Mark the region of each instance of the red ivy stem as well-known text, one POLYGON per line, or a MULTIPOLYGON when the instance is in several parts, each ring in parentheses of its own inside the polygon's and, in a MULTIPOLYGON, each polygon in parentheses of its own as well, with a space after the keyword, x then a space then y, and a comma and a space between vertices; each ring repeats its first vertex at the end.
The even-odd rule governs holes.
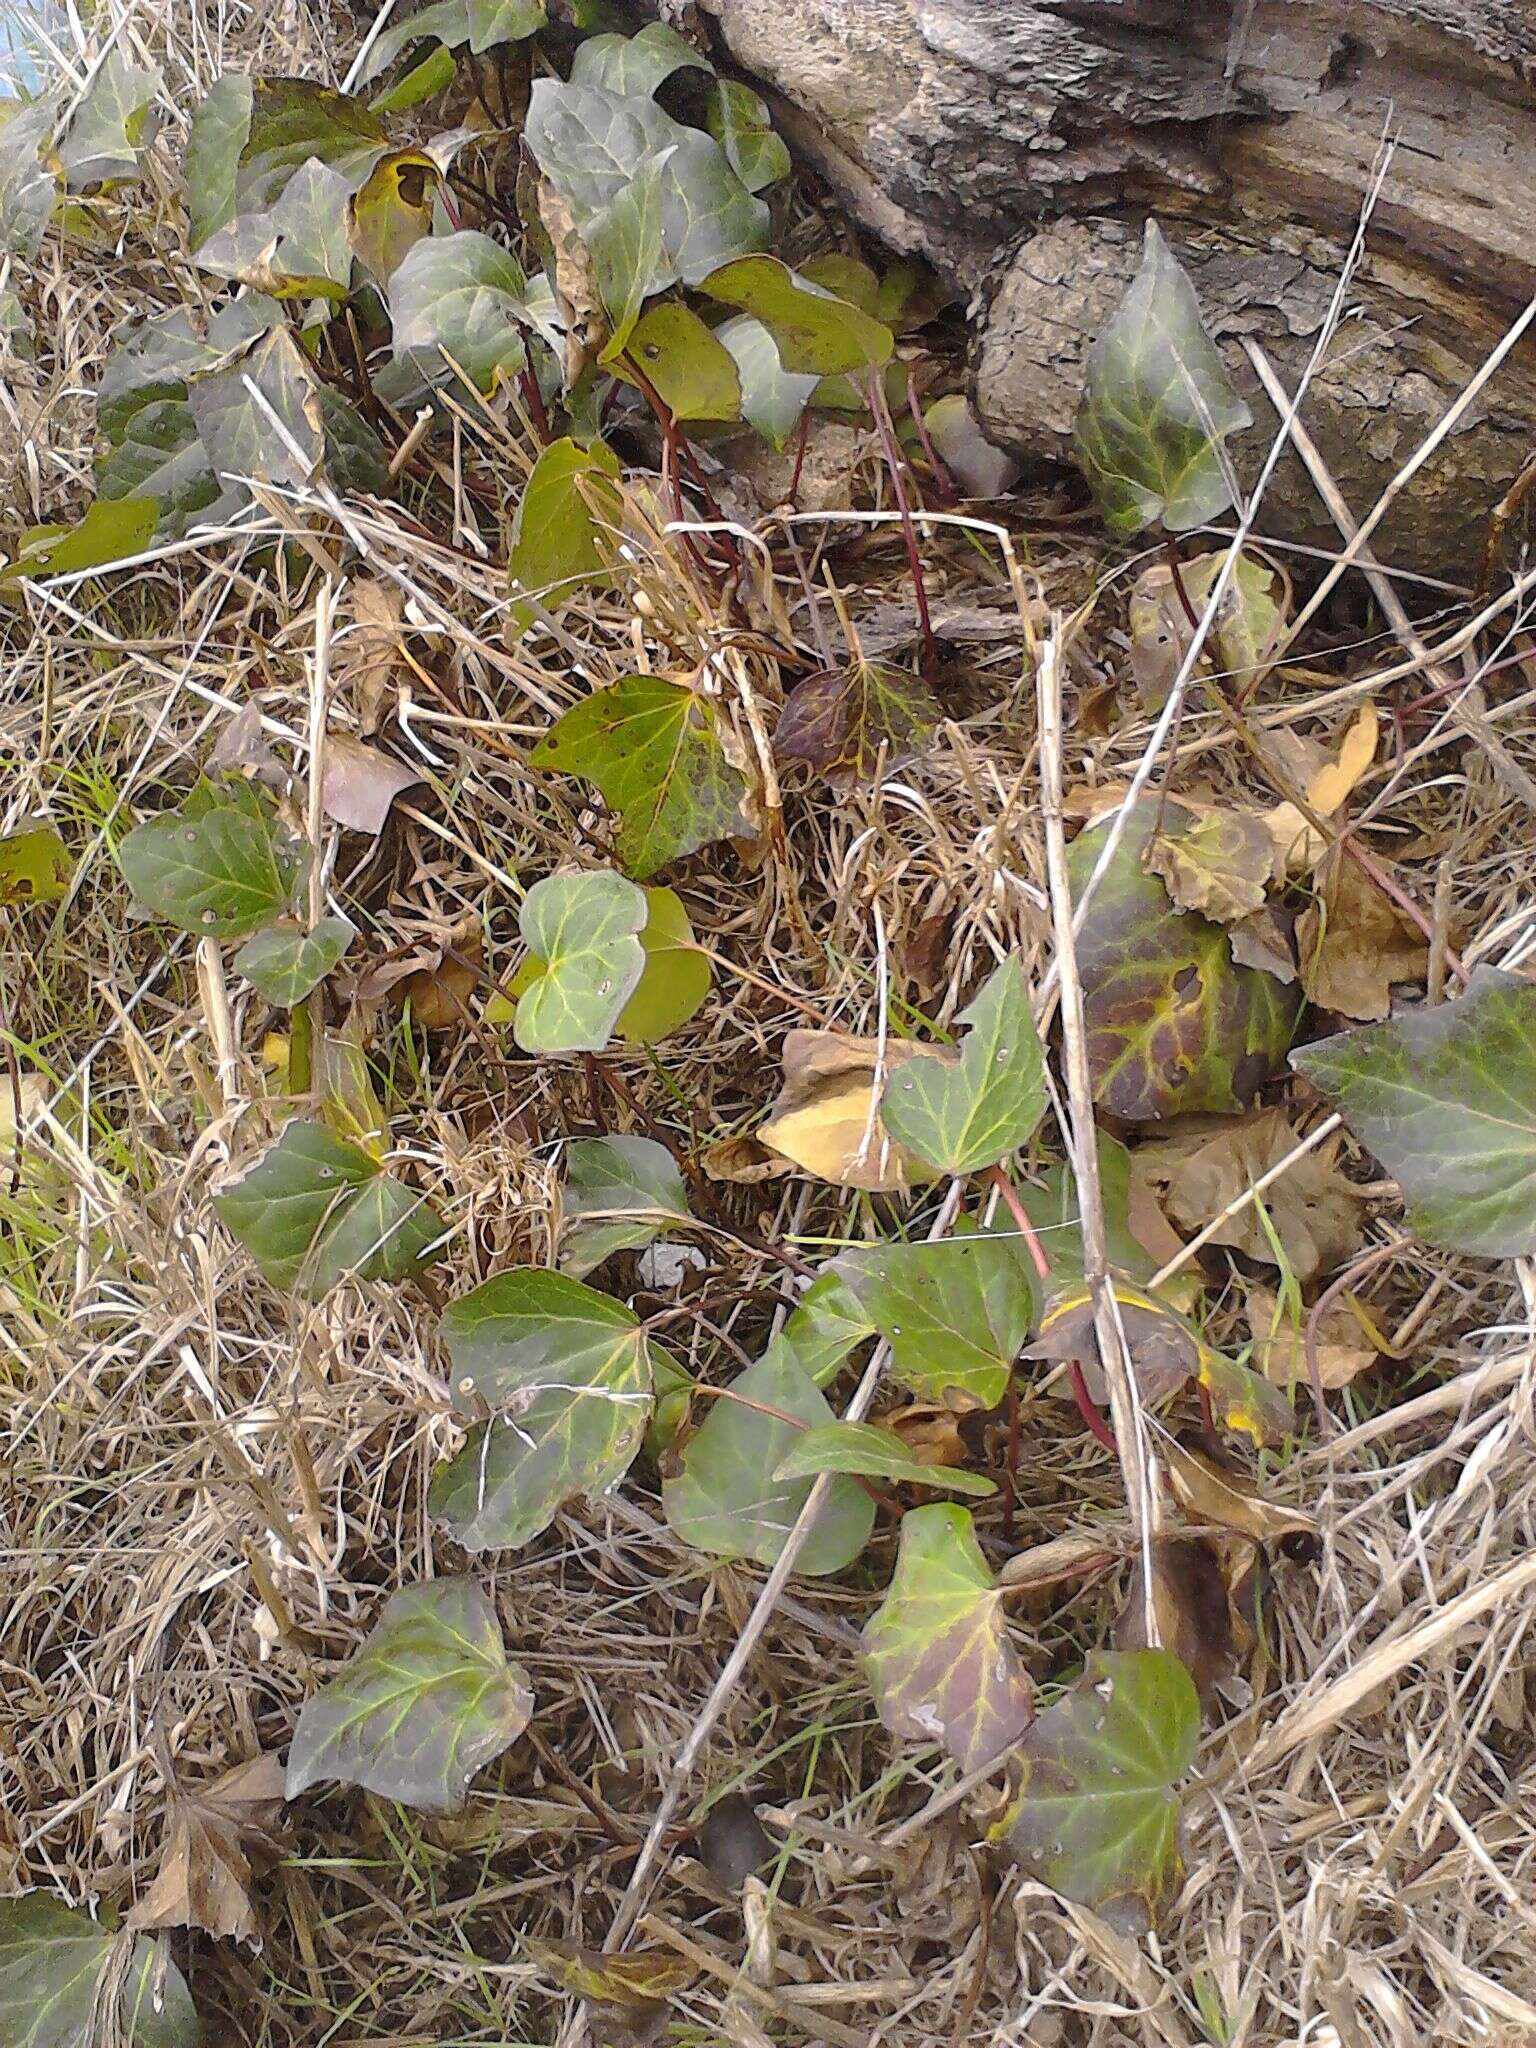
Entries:
POLYGON ((909 411, 932 474, 936 497, 942 507, 951 508, 958 502, 959 494, 951 473, 934 446, 921 410, 916 385, 916 365, 908 362, 906 383, 909 411))
POLYGON ((923 674, 930 683, 937 680, 938 652, 930 616, 916 531, 902 473, 903 464, 879 371, 872 369, 869 375, 871 408, 877 424, 899 511, 914 589, 914 596, 924 647, 923 674))

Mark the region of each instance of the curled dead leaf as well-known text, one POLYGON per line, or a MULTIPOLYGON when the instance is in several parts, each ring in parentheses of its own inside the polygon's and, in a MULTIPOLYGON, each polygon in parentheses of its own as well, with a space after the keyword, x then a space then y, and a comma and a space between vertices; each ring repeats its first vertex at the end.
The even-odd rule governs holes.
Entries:
MULTIPOLYGON (((1247 1661, 1256 1643, 1256 1573, 1260 1556, 1255 1545, 1244 1537, 1167 1537, 1154 1538, 1151 1547, 1152 1604, 1161 1646, 1173 1652, 1185 1664, 1203 1700, 1209 1700, 1247 1661)), ((1148 1647, 1143 1562, 1137 1557, 1127 1598, 1115 1631, 1115 1646, 1123 1651, 1148 1647)))
POLYGON ((1009 1558, 998 1572, 998 1584, 1013 1591, 1044 1592, 1068 1582, 1094 1577, 1119 1562, 1122 1551, 1106 1543, 1100 1535, 1070 1534, 1034 1546, 1009 1558))
POLYGON ((382 830, 392 803, 404 790, 424 783, 426 776, 346 733, 329 733, 325 745, 322 799, 326 815, 344 827, 376 837, 382 830))
POLYGON ((336 636, 332 651, 333 676, 337 684, 349 690, 361 735, 366 739, 378 731, 394 706, 397 672, 404 667, 404 598, 398 587, 378 579, 361 579, 349 587, 346 618, 336 636))
MULTIPOLYGON (((1392 1346, 1367 1309, 1354 1294, 1346 1292, 1325 1310, 1317 1330, 1316 1351, 1319 1380, 1325 1390, 1346 1386, 1385 1355, 1391 1355, 1392 1346)), ((1256 1284, 1249 1288, 1245 1305, 1253 1342, 1253 1363, 1275 1387, 1286 1389, 1309 1381, 1305 1344, 1305 1325, 1286 1313, 1277 1294, 1256 1284)))
MULTIPOLYGON (((1166 1397, 1197 1373, 1202 1349, 1199 1338, 1187 1322, 1163 1302, 1121 1278, 1114 1279, 1113 1289, 1130 1358, 1143 1399, 1153 1403, 1166 1397)), ((1048 1305, 1035 1338, 1022 1355, 1033 1359, 1079 1363, 1091 1397, 1102 1406, 1108 1401, 1108 1390, 1099 1360, 1092 1293, 1085 1284, 1063 1288, 1048 1305)))
POLYGON ((1205 1439, 1210 1448, 1188 1435, 1161 1445, 1160 1456, 1172 1495, 1189 1520, 1219 1527, 1269 1545, 1294 1536, 1316 1539, 1321 1535, 1314 1517, 1266 1498, 1251 1479, 1220 1454, 1212 1440, 1205 1439))
POLYGON ((170 1927, 196 1927, 214 1935, 260 1944, 260 1929, 250 1891, 254 1868, 246 1849, 273 1848, 283 1795, 283 1767, 276 1755, 265 1755, 246 1761, 196 1793, 175 1800, 166 1845, 154 1883, 128 1915, 129 1926, 145 1930, 170 1927))
POLYGON ((1212 806, 1196 814, 1169 806, 1162 829, 1149 840, 1145 865, 1163 880, 1175 904, 1223 923, 1236 923, 1261 909, 1276 868, 1275 845, 1261 817, 1241 808, 1212 806))
MULTIPOLYGON (((784 1083, 770 1116, 757 1133, 759 1144, 814 1178, 871 1192, 898 1192, 935 1178, 934 1172, 888 1136, 878 1112, 876 1085, 881 1076, 881 1050, 879 1041, 820 1031, 798 1030, 786 1034, 783 1050, 784 1083)), ((887 1075, 918 1052, 953 1063, 957 1056, 941 1050, 888 1040, 884 1048, 884 1071, 887 1075)))
POLYGON ((1392 987, 1423 980, 1429 951, 1421 933, 1354 862, 1336 857, 1330 871, 1322 876, 1319 897, 1299 918, 1297 933, 1302 988, 1315 1005, 1361 1021, 1380 1021, 1390 1015, 1392 987))

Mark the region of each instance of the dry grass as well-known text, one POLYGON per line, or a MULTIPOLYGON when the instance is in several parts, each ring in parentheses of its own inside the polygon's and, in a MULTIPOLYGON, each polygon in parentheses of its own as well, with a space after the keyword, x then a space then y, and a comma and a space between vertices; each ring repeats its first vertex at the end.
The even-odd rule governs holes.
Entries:
MULTIPOLYGON (((0 1321, 8 1444, 0 1511, 5 1741, 0 1747, 0 1891, 38 1885, 127 1908, 158 1871, 171 1792, 287 1741, 301 1700, 367 1629, 384 1590, 460 1562, 425 1518, 425 1479, 458 1438, 428 1294, 347 1284, 310 1309, 274 1294, 211 1216, 210 1193, 267 1129, 261 1004, 235 981, 236 1099, 221 1094, 189 948, 133 921, 111 852, 131 821, 172 801, 233 711, 256 697, 276 752, 303 784, 319 568, 243 536, 161 551, 132 571, 37 591, 0 626, 0 826, 47 808, 83 857, 68 909, 10 912, 0 933, 5 1033, 51 1100, 18 1176, 0 1178, 0 1321)), ((1135 1946, 976 1853, 990 1791, 891 1841, 953 1773, 892 1743, 876 1723, 852 1646, 889 1573, 890 1532, 838 1583, 798 1583, 707 1750, 684 1821, 737 1788, 773 1804, 776 1985, 810 1992, 791 2023, 741 1977, 743 1910, 678 1840, 649 1911, 714 1957, 672 2038, 956 2043, 1476 2044, 1536 2037, 1536 1800, 1528 1639, 1535 1613, 1530 1270, 1406 1249, 1367 1293, 1404 1355, 1334 1401, 1342 1433, 1305 1444, 1268 1482, 1323 1523, 1322 1563, 1276 1566, 1272 1649, 1253 1703, 1209 1731, 1188 1805, 1187 1880, 1158 1941, 1135 1946)), ((538 1692, 535 1727, 559 1769, 520 1743, 487 1775, 463 1817, 432 1822, 343 1791, 304 1799, 259 1894, 265 1948, 175 1938, 211 2038, 254 2043, 555 2041, 562 2021, 518 1942, 529 1931, 600 1941, 667 1773, 753 1600, 753 1574, 708 1567, 671 1536, 643 1465, 616 1499, 573 1510, 524 1554, 474 1563, 538 1692)), ((1013 950, 1038 979, 1051 957, 1031 695, 1017 634, 950 654, 942 743, 892 781, 837 801, 798 785, 785 794, 785 852, 752 869, 725 848, 687 864, 678 887, 717 960, 716 998, 659 1056, 612 1062, 636 1104, 692 1154, 761 1111, 790 1025, 870 1031, 922 917, 952 911, 949 987, 927 1007, 946 1024, 993 960, 1013 950)), ((380 578, 412 605, 410 700, 391 743, 430 775, 379 843, 339 846, 333 887, 364 912, 374 957, 483 920, 489 974, 514 967, 517 886, 602 839, 573 786, 528 777, 520 757, 554 711, 642 660, 682 671, 722 655, 730 631, 635 483, 633 588, 570 604, 530 653, 507 643, 498 514, 527 458, 514 420, 465 415, 466 488, 447 468, 315 535, 346 583, 380 578)), ((453 1225, 435 1285, 452 1294, 551 1247, 561 1138, 590 1119, 584 1078, 475 1028, 423 1037, 386 1012, 376 1049, 399 1151, 453 1225)), ((1440 708, 1367 783, 1372 838, 1427 904, 1444 862, 1462 957, 1500 960, 1528 944, 1536 823, 1440 708)), ((0 469, 12 523, 79 510, 88 492, 92 385, 115 327, 176 287, 133 225, 122 255, 47 252, 20 281, 41 338, 38 368, 5 368, 0 469)), ((870 1202, 797 1180, 718 1190, 711 1287, 761 1291, 723 1318, 726 1337, 754 1348, 783 1275, 761 1238, 817 1249, 871 1229, 870 1202)), ((134 0, 124 33, 163 65, 181 108, 229 60, 324 70, 319 21, 303 9, 162 16, 134 0)), ((1119 1474, 1054 1397, 1029 1399, 1019 1547, 1073 1531, 1123 1533, 1119 1474)), ((1017 1613, 1034 1667, 1057 1672, 1108 1634, 1125 1582, 1115 1573, 1017 1613)), ((825 560, 856 612, 905 594, 899 537, 831 526, 799 535, 813 577, 825 560)), ((1008 510, 1045 609, 1079 603, 1101 564, 1015 501, 1008 510)), ((951 528, 925 546, 931 593, 1009 611, 997 557, 951 528)), ((1068 714, 1114 655, 1123 584, 1107 578, 1069 674, 1068 714)), ((1109 739, 1068 738, 1070 777, 1107 782, 1135 765, 1148 731, 1134 717, 1109 739)), ((1255 719, 1335 733, 1347 710, 1299 681, 1266 686, 1255 719)), ((1516 761, 1536 774, 1536 737, 1519 668, 1490 680, 1491 713, 1516 761)), ((1183 724, 1181 773, 1235 786, 1234 750, 1198 707, 1183 724)), ((1394 664, 1393 644, 1364 636, 1327 662, 1340 686, 1394 664)), ((359 717, 343 588, 335 723, 359 717)), ((778 700, 772 666, 750 654, 729 688, 778 700)), ((784 578, 772 599, 815 646, 803 586, 784 578)), ((1485 666, 1510 652, 1518 608, 1476 650, 1485 666)), ((684 1323, 677 1346, 706 1370, 713 1340, 684 1323)))

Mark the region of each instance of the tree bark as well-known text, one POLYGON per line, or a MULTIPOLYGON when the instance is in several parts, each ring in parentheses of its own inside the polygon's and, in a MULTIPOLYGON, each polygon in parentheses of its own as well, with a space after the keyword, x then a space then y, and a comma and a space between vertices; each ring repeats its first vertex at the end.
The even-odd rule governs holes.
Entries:
MULTIPOLYGON (((1306 406, 1307 421, 1352 508, 1362 516, 1536 288, 1536 0, 705 0, 737 62, 771 88, 791 141, 815 161, 858 216, 894 248, 920 252, 974 297, 974 397, 987 432, 1027 457, 1067 461, 1085 354, 1136 269, 1145 217, 1154 212, 1193 277, 1209 322, 1257 424, 1231 444, 1240 475, 1251 481, 1278 424, 1241 347, 1256 338, 1293 389, 1319 333, 1385 134, 1397 140, 1344 321, 1306 406)), ((1385 561, 1451 579, 1475 575, 1488 513, 1536 448, 1536 342, 1524 342, 1382 527, 1376 549, 1385 561)), ((1273 486, 1262 528, 1274 536, 1333 550, 1338 536, 1299 463, 1288 457, 1273 486)))

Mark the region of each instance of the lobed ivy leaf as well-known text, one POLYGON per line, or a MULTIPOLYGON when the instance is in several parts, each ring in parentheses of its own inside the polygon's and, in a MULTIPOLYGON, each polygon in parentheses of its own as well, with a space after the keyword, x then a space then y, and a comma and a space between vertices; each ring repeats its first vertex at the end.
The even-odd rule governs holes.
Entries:
POLYGON ((611 33, 590 36, 578 46, 571 67, 571 83, 628 96, 648 96, 679 69, 694 68, 713 76, 715 68, 711 61, 674 28, 662 21, 653 21, 628 36, 611 33))
POLYGON ((279 1139, 239 1181, 215 1198, 214 1208, 229 1231, 250 1251, 264 1277, 274 1286, 318 1298, 349 1273, 363 1280, 409 1278, 434 1258, 444 1233, 441 1219, 423 1198, 384 1171, 376 1159, 322 1125, 297 1120, 286 1126, 279 1139))
POLYGON ((112 47, 102 61, 59 140, 56 155, 70 189, 138 176, 139 148, 150 138, 153 98, 163 83, 159 71, 131 64, 120 47, 112 47))
POLYGON ((444 236, 419 239, 409 248, 389 278, 388 295, 396 361, 409 363, 428 385, 445 380, 449 358, 481 391, 492 391, 499 380, 511 380, 527 360, 520 326, 526 277, 515 257, 477 230, 463 230, 444 236))
POLYGON ((509 1746, 529 1724, 534 1698, 526 1670, 507 1656, 500 1623, 490 1599, 469 1579, 451 1577, 405 1587, 388 1598, 373 1628, 339 1673, 305 1702, 297 1722, 286 1770, 284 1796, 291 1801, 323 1780, 353 1785, 428 1813, 451 1814, 464 1806, 474 1774, 509 1746))
POLYGON ((999 1592, 979 1549, 970 1512, 955 1505, 938 1504, 911 1510, 902 1518, 897 1565, 887 1596, 864 1630, 863 1645, 872 1692, 883 1724, 895 1735, 940 1743, 966 1772, 980 1769, 1019 1743, 1033 1721, 1033 1694, 1024 1666, 1008 1635, 999 1592))
POLYGON ((797 681, 787 696, 774 733, 774 750, 785 759, 804 761, 822 773, 834 788, 846 788, 879 772, 891 773, 918 752, 938 725, 940 709, 931 691, 919 675, 890 663, 857 655, 843 667, 823 670, 797 681))
POLYGON ((819 1387, 833 1380, 848 1356, 858 1345, 876 1334, 875 1324, 835 1262, 823 1268, 803 1294, 780 1333, 780 1342, 790 1350, 806 1375, 819 1387))
POLYGON ((221 497, 221 487, 209 463, 189 402, 185 397, 152 401, 133 410, 116 442, 97 459, 96 479, 100 502, 130 499, 156 505, 159 532, 177 539, 221 497))
POLYGON ((1088 352, 1084 392, 1075 427, 1076 452, 1109 528, 1127 536, 1161 520, 1169 532, 1184 532, 1218 517, 1234 500, 1221 445, 1226 435, 1251 426, 1252 412, 1233 390, 1221 358, 1204 325, 1194 287, 1153 219, 1147 221, 1142 265, 1109 326, 1088 352))
MULTIPOLYGON (((1143 865, 1156 823, 1156 801, 1141 801, 1086 912, 1077 941, 1094 1097, 1110 1114, 1135 1122, 1201 1111, 1228 1113, 1247 1107, 1283 1061, 1300 1012, 1299 997, 1265 972, 1235 965, 1223 927, 1194 912, 1175 910, 1161 881, 1143 865)), ((1082 896, 1109 828, 1102 820, 1084 830, 1069 850, 1069 876, 1075 897, 1082 896)))
POLYGON ((644 673, 594 693, 564 715, 531 753, 531 766, 574 774, 595 784, 609 807, 620 813, 614 843, 626 871, 642 879, 669 862, 740 829, 744 780, 726 759, 717 736, 715 705, 691 687, 644 673))
POLYGON ((579 1280, 616 1251, 643 1248, 669 1225, 689 1219, 687 1192, 673 1155, 660 1142, 634 1134, 570 1140, 565 1147, 566 1182, 560 1260, 561 1270, 579 1280))
MULTIPOLYGON (((714 1398, 701 1426, 682 1448, 676 1474, 663 1482, 663 1502, 668 1523, 683 1540, 713 1557, 750 1559, 767 1567, 776 1560, 816 1481, 810 1479, 778 1480, 775 1471, 803 1430, 834 1420, 830 1406, 781 1340, 734 1381, 729 1392, 742 1398, 714 1398)), ((817 1577, 841 1570, 862 1552, 873 1525, 875 1502, 851 1478, 834 1476, 796 1563, 800 1572, 817 1577)))
MULTIPOLYGON (((1015 1191, 1039 1236, 1051 1269, 1053 1290, 1083 1280, 1084 1264, 1080 1200, 1071 1162, 1060 1162, 1046 1169, 1039 1184, 1022 1183, 1015 1191)), ((1095 1131, 1109 1265, 1119 1274, 1136 1283, 1148 1281, 1161 1263, 1136 1236, 1132 1220, 1132 1176, 1130 1152, 1116 1139, 1102 1129, 1095 1131)))
POLYGON ((777 345, 767 326, 748 314, 733 315, 714 330, 714 339, 734 360, 740 391, 740 415, 778 449, 785 448, 821 380, 813 373, 793 373, 783 369, 777 345))
MULTIPOLYGON (((476 56, 497 45, 526 39, 544 26, 547 19, 545 0, 441 0, 389 24, 374 42, 355 81, 361 88, 378 78, 408 46, 420 41, 435 40, 441 49, 450 51, 465 46, 476 56)), ((385 105, 384 98, 374 104, 385 105)))
POLYGON ((857 307, 798 276, 778 258, 763 254, 743 255, 690 282, 697 282, 708 296, 758 318, 773 335, 784 370, 825 375, 878 368, 888 361, 895 345, 889 328, 857 307))
POLYGON ((919 1485, 979 1497, 996 1493, 995 1483, 983 1475, 953 1467, 926 1463, 915 1456, 893 1430, 869 1423, 836 1421, 806 1430, 774 1470, 776 1480, 814 1476, 823 1472, 833 1472, 919 1485))
POLYGON ((1536 986, 1512 973, 1482 966, 1475 971, 1464 994, 1449 1002, 1323 1039, 1293 1054, 1292 1065, 1339 1107, 1354 1135, 1375 1155, 1402 1190, 1409 1223, 1424 1240, 1443 1249, 1490 1257, 1525 1257, 1536 1253, 1536 986))
POLYGON ((254 82, 247 74, 227 73, 219 78, 192 114, 183 159, 183 181, 189 217, 189 246, 193 252, 236 214, 236 183, 240 156, 250 131, 254 101, 254 82))
POLYGON ((296 170, 271 208, 235 216, 202 243, 196 255, 199 267, 218 275, 238 279, 278 299, 319 296, 336 302, 345 297, 350 284, 353 254, 347 231, 348 180, 315 157, 296 170))
POLYGON ((686 131, 648 97, 629 97, 575 80, 537 79, 531 89, 524 140, 540 170, 572 204, 580 218, 597 213, 617 199, 647 158, 677 144, 686 131))
MULTIPOLYGON (((628 340, 628 351, 676 420, 733 420, 742 413, 742 386, 734 356, 717 333, 711 331, 691 309, 673 300, 653 306, 638 322, 628 340)), ((617 374, 625 375, 623 364, 617 364, 617 374)))
POLYGON ((733 173, 719 144, 705 132, 685 127, 666 154, 661 183, 663 246, 672 272, 688 287, 702 286, 734 259, 749 260, 749 252, 760 250, 770 238, 771 217, 767 204, 750 194, 733 173))
POLYGON ((513 591, 562 598, 574 584, 596 578, 605 570, 613 536, 622 515, 616 455, 599 440, 586 447, 570 437, 551 442, 540 454, 520 501, 513 526, 508 566, 513 591))
POLYGON ((56 827, 43 821, 0 837, 0 909, 27 903, 59 901, 67 891, 72 865, 67 847, 56 827))
POLYGON ((136 412, 160 401, 186 400, 189 377, 218 363, 232 350, 261 336, 282 321, 282 309, 270 296, 248 293, 213 312, 203 333, 194 328, 189 312, 180 307, 137 324, 108 354, 97 391, 97 427, 112 442, 121 442, 136 412))
POLYGON ((958 1020, 968 1028, 957 1065, 926 1054, 907 1059, 889 1078, 880 1110, 890 1135, 934 1169, 957 1176, 993 1165, 1029 1140, 1039 1122, 1045 1099, 1044 1062, 1021 965, 1010 957, 1001 964, 958 1020))
POLYGON ((618 875, 606 872, 561 874, 545 878, 527 892, 520 914, 520 933, 544 971, 519 998, 513 1033, 525 1052, 546 1054, 601 1050, 607 1044, 620 1013, 639 983, 646 958, 638 936, 649 914, 644 892, 618 875))
POLYGON ((306 486, 323 466, 326 445, 318 374, 292 332, 277 326, 219 365, 189 379, 189 403, 210 467, 226 489, 211 517, 236 510, 246 500, 248 480, 258 480, 292 489, 306 486))
POLYGON ((235 957, 234 966, 271 1004, 290 1009, 298 1005, 329 975, 356 937, 356 928, 344 917, 334 914, 321 919, 309 933, 295 922, 285 922, 260 931, 248 940, 235 957))
POLYGON ((240 149, 234 179, 234 214, 260 211, 273 205, 293 174, 314 158, 341 174, 355 191, 390 146, 390 134, 379 116, 358 99, 306 79, 262 76, 253 83, 249 126, 240 149))
POLYGON ((1033 1326, 1036 1306, 1034 1287, 1014 1239, 988 1233, 970 1233, 932 1242, 895 1243, 856 1249, 840 1256, 832 1266, 892 1351, 892 1372, 919 1397, 962 1409, 996 1407, 1006 1392, 1014 1360, 1033 1326))
POLYGON ((200 2035, 197 2014, 183 1976, 155 1942, 141 1935, 133 1941, 123 1979, 112 1994, 106 1973, 122 1939, 83 1910, 39 1889, 0 1900, 0 1999, 7 2048, 88 2048, 105 2039, 124 2043, 127 2048, 195 2048, 200 2035))
POLYGON ((0 594, 9 585, 23 578, 39 578, 105 567, 137 554, 149 543, 157 523, 158 509, 154 499, 136 497, 95 501, 80 520, 72 525, 46 525, 27 529, 19 536, 12 558, 0 565, 0 594))
POLYGON ((719 79, 710 96, 707 118, 708 130, 721 147, 731 168, 749 192, 757 193, 787 176, 792 166, 788 148, 773 129, 768 103, 739 80, 719 79))
POLYGON ((468 1550, 521 1547, 545 1529, 567 1500, 601 1493, 623 1476, 640 1448, 652 1407, 654 1364, 665 1355, 650 1347, 643 1327, 628 1309, 563 1274, 522 1268, 497 1276, 450 1305, 441 1324, 458 1390, 489 1405, 491 1418, 475 1427, 458 1456, 437 1471, 429 1492, 429 1508, 468 1550))
POLYGON ((1030 1875, 1070 1899, 1093 1908, 1126 1935, 1146 1932, 1180 1872, 1178 1783, 1192 1765, 1199 1741, 1199 1700, 1183 1662, 1164 1649, 1142 1649, 1124 1652, 1090 1651, 1082 1680, 1038 1717, 1022 1748, 1023 1781, 1017 1800, 993 1831, 1030 1875))
POLYGON ((288 911, 305 868, 305 858, 297 842, 278 822, 252 803, 209 789, 194 803, 135 827, 124 839, 118 859, 134 897, 149 912, 196 936, 243 938, 288 911))

